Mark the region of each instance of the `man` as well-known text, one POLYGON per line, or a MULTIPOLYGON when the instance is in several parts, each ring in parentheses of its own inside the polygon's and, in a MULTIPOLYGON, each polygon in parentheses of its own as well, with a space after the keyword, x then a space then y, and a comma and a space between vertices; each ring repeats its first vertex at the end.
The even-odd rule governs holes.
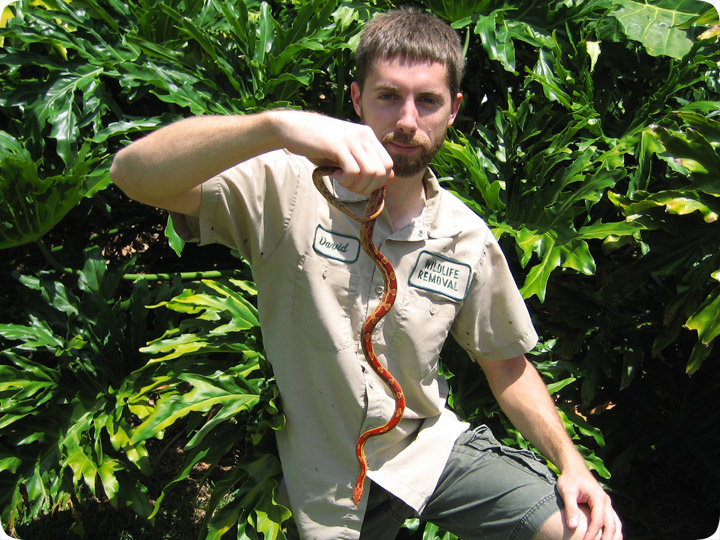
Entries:
POLYGON ((306 112, 280 110, 245 116, 191 118, 163 128, 117 153, 111 172, 113 179, 131 198, 172 211, 183 234, 204 243, 219 242, 238 249, 250 262, 259 291, 258 303, 267 354, 273 366, 288 424, 277 436, 287 492, 295 523, 288 534, 321 539, 393 539, 405 519, 418 515, 466 539, 621 539, 619 520, 609 501, 567 436, 543 382, 524 356, 538 339, 500 249, 483 221, 441 188, 427 166, 454 121, 462 98, 459 87, 464 62, 458 37, 444 22, 416 10, 401 9, 377 17, 365 28, 357 54, 358 76, 350 91, 361 125, 306 112), (386 207, 375 226, 375 241, 398 274, 398 300, 374 333, 375 353, 403 387, 408 404, 398 427, 367 442, 368 480, 358 506, 350 500, 358 469, 354 446, 360 433, 384 423, 394 412, 394 396, 365 361, 359 342, 361 323, 378 303, 383 292, 382 279, 373 263, 361 253, 358 223, 328 204, 314 187, 310 176, 317 165, 333 165, 337 170, 325 185, 358 214, 362 214, 368 194, 386 184, 386 207), (528 453, 500 446, 485 427, 472 431, 444 406, 448 385, 438 374, 437 357, 449 332, 483 368, 493 392, 508 417, 562 472, 557 482, 545 465, 528 453))

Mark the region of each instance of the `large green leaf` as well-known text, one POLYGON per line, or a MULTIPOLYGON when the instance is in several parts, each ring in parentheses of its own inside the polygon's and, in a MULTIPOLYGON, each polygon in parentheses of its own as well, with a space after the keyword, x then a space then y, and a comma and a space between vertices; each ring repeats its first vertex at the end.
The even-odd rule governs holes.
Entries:
POLYGON ((227 282, 237 289, 212 280, 202 280, 207 292, 188 289, 173 299, 153 307, 164 306, 177 312, 198 315, 195 319, 184 321, 180 329, 169 330, 165 335, 142 348, 143 352, 153 354, 165 354, 154 359, 150 363, 161 362, 191 354, 217 352, 225 352, 251 356, 254 350, 252 344, 248 346, 245 338, 239 338, 238 334, 258 327, 257 310, 242 294, 255 294, 254 289, 244 282, 232 279, 227 282))
POLYGON ((650 55, 656 56, 665 55, 681 60, 692 48, 693 40, 686 32, 678 27, 705 12, 707 7, 703 2, 692 0, 685 0, 677 1, 663 0, 652 2, 629 0, 616 0, 618 7, 612 14, 619 21, 628 37, 642 43, 650 55))
POLYGON ((236 382, 236 377, 241 377, 232 370, 227 374, 217 374, 211 379, 203 378, 192 375, 183 375, 181 379, 192 385, 192 391, 160 400, 156 409, 135 431, 130 442, 136 442, 157 436, 169 426, 192 412, 208 412, 218 405, 224 407, 223 416, 230 418, 245 410, 250 410, 260 402, 260 389, 249 387, 244 381, 236 382))
POLYGON ((94 160, 79 161, 73 169, 64 175, 42 178, 35 163, 12 157, 0 158, 0 249, 36 241, 44 235, 66 215, 83 197, 109 183, 109 177, 98 169, 93 170, 94 160))
MULTIPOLYGON (((654 131, 668 154, 668 159, 672 160, 671 165, 688 176, 692 183, 691 189, 701 191, 716 196, 720 196, 720 151, 709 142, 700 131, 690 130, 681 133, 673 132, 663 127, 655 127, 654 131)), ((706 125, 711 125, 709 120, 706 125)))
POLYGON ((696 313, 689 318, 686 325, 689 329, 697 331, 699 340, 702 344, 706 346, 720 335, 720 291, 715 291, 707 297, 696 313))

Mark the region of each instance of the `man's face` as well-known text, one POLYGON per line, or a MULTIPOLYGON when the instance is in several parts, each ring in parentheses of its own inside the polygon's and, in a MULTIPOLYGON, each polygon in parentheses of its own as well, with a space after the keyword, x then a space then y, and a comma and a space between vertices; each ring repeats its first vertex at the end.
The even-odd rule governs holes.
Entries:
POLYGON ((451 95, 447 81, 446 67, 443 63, 410 61, 399 57, 378 61, 368 73, 362 92, 357 82, 352 85, 352 97, 355 110, 363 122, 371 127, 394 161, 393 169, 396 177, 410 177, 423 174, 429 163, 442 146, 448 127, 454 122, 463 94, 451 95))

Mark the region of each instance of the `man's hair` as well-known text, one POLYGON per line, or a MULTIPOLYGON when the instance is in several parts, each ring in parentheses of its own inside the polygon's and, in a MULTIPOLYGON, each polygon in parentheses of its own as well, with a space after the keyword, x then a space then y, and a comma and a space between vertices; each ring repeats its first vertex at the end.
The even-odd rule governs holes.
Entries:
POLYGON ((380 15, 369 22, 363 31, 356 54, 356 79, 362 89, 370 70, 375 62, 398 57, 413 61, 428 61, 439 62, 446 65, 450 90, 453 97, 459 90, 465 63, 461 41, 457 33, 446 23, 433 15, 412 7, 403 7, 380 15))

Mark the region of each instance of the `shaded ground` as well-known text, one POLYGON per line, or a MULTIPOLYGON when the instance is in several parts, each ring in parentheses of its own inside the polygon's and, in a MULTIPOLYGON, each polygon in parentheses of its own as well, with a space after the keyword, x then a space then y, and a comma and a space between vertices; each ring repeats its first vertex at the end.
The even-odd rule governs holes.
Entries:
MULTIPOLYGON (((205 509, 209 496, 209 489, 197 481, 204 473, 199 467, 191 477, 177 484, 170 495, 163 502, 162 508, 151 522, 138 517, 131 508, 113 508, 108 502, 90 501, 82 503, 80 508, 66 508, 16 528, 17 535, 23 540, 85 539, 100 540, 187 540, 199 538, 205 509)), ((164 451, 164 456, 157 465, 149 487, 151 492, 157 496, 165 483, 170 481, 181 469, 183 457, 181 448, 175 446, 164 451)), ((150 445, 151 456, 160 452, 160 444, 150 445)))
POLYGON ((626 482, 623 490, 633 498, 615 497, 614 503, 622 514, 626 540, 696 540, 708 538, 717 529, 720 516, 720 508, 710 508, 707 500, 695 485, 691 485, 681 476, 670 475, 662 466, 644 463, 638 465, 626 482))

